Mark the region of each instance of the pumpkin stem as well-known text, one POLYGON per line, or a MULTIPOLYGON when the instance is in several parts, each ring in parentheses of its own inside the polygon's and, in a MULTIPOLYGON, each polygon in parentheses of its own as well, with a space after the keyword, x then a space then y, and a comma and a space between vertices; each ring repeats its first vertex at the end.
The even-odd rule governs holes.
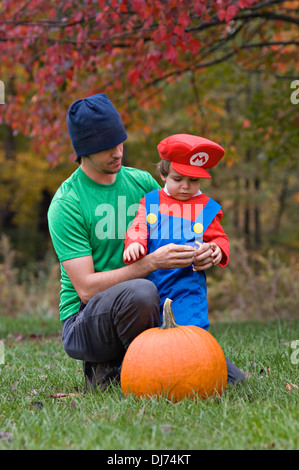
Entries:
POLYGON ((172 300, 168 298, 167 298, 164 303, 163 310, 163 322, 161 327, 159 328, 164 329, 174 328, 178 326, 175 320, 173 312, 171 305, 172 305, 172 300))

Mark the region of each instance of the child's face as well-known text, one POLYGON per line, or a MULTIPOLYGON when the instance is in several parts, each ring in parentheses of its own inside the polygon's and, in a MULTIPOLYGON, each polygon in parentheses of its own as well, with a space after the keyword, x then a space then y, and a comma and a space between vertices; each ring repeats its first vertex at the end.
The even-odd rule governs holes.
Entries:
POLYGON ((177 172, 170 166, 169 172, 166 178, 161 175, 162 180, 167 183, 167 189, 170 195, 174 198, 180 201, 185 201, 189 199, 197 193, 199 189, 200 185, 200 178, 191 177, 183 175, 177 172))

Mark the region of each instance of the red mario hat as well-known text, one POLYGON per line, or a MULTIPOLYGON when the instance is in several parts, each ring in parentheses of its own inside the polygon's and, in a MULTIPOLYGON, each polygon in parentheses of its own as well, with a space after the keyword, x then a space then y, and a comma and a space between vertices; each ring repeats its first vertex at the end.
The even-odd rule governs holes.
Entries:
POLYGON ((211 176, 206 169, 212 168, 218 163, 225 153, 224 149, 216 143, 202 137, 186 134, 176 134, 163 139, 157 146, 161 159, 169 160, 174 170, 181 174, 192 177, 207 178, 211 178, 211 176))

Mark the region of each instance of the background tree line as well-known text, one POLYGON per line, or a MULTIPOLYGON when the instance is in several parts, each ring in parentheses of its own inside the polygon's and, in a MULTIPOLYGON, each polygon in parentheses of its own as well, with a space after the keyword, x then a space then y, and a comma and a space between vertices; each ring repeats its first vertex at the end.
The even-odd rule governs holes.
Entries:
POLYGON ((177 0, 173 2, 134 0, 82 0, 75 5, 71 2, 38 0, 18 1, 3 1, 0 7, 1 54, 0 77, 5 84, 5 104, 0 106, 0 158, 1 162, 0 211, 0 231, 9 234, 17 250, 20 262, 42 258, 49 244, 46 215, 51 198, 59 185, 76 167, 65 123, 66 111, 73 100, 98 92, 106 92, 119 109, 129 133, 125 157, 126 164, 148 170, 155 175, 155 164, 158 160, 156 146, 161 139, 172 133, 183 132, 206 136, 220 143, 226 150, 226 156, 214 171, 211 183, 203 183, 204 190, 223 203, 227 228, 235 238, 245 238, 248 248, 263 249, 274 245, 284 253, 298 251, 298 143, 299 107, 291 102, 291 84, 298 76, 298 46, 299 2, 278 0, 202 1, 177 0))

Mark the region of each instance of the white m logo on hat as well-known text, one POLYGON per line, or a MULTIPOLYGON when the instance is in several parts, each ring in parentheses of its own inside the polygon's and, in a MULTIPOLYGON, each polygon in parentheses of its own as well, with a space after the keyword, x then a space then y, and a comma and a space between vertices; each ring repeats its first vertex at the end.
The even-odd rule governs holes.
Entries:
POLYGON ((207 163, 209 159, 209 155, 205 152, 201 152, 194 154, 190 159, 190 165, 198 166, 202 166, 206 164, 207 163))

